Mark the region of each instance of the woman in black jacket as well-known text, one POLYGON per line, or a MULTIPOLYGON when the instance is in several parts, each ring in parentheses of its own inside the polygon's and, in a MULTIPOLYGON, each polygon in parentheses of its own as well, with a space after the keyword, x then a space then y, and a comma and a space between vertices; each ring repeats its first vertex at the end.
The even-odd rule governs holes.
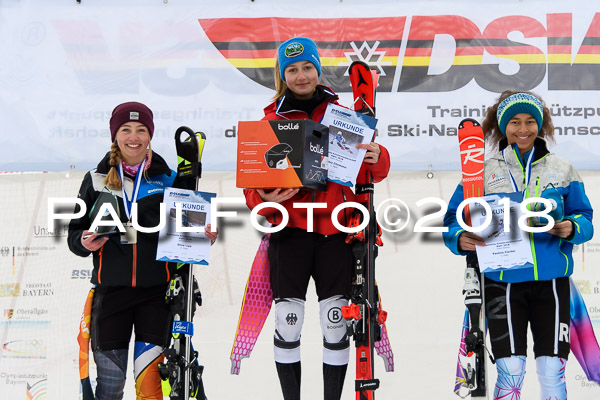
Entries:
MULTIPOLYGON (((163 399, 157 365, 162 359, 162 353, 169 340, 170 309, 165 302, 165 293, 176 264, 156 261, 158 232, 146 233, 135 231, 131 226, 133 205, 137 204, 137 223, 143 227, 156 227, 160 220, 160 205, 165 187, 178 187, 176 176, 161 156, 151 150, 150 143, 154 132, 153 113, 146 105, 129 101, 114 108, 110 121, 112 147, 95 169, 85 175, 78 196, 85 202, 87 211, 92 210, 99 196, 115 200, 120 212, 120 219, 126 229, 126 235, 101 236, 88 230, 92 222, 88 213, 70 222, 68 237, 69 249, 83 258, 93 254, 93 270, 91 282, 96 286, 92 306, 91 333, 92 349, 97 367, 96 400, 122 399, 125 381, 128 350, 132 330, 135 331, 135 351, 134 370, 137 399, 163 399)), ((213 243, 217 236, 207 225, 206 234, 213 243)))

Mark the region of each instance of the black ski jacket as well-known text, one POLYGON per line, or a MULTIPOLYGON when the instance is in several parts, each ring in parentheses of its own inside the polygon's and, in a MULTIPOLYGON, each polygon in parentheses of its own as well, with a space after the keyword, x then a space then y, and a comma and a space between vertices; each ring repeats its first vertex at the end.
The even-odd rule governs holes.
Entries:
MULTIPOLYGON (((158 232, 152 233, 137 232, 137 244, 121 244, 119 236, 110 237, 101 249, 91 252, 81 245, 82 232, 91 226, 89 214, 97 198, 105 186, 103 182, 109 170, 109 152, 94 169, 88 172, 83 179, 78 195, 86 204, 86 213, 82 218, 70 220, 68 234, 68 244, 71 251, 78 256, 86 257, 93 253, 93 271, 91 281, 94 285, 112 286, 150 287, 168 283, 176 267, 175 263, 160 262, 155 260, 158 241, 158 232)), ((151 164, 147 171, 148 178, 142 176, 137 202, 138 206, 138 225, 149 228, 157 226, 160 219, 159 208, 163 198, 164 189, 168 187, 183 187, 182 182, 176 179, 176 173, 170 169, 162 157, 153 151, 151 164)), ((119 204, 121 221, 126 223, 127 217, 124 208, 122 190, 114 191, 119 204)), ((134 180, 126 176, 124 186, 129 189, 127 193, 130 198, 134 180)), ((79 211, 80 207, 76 205, 75 212, 79 211)))

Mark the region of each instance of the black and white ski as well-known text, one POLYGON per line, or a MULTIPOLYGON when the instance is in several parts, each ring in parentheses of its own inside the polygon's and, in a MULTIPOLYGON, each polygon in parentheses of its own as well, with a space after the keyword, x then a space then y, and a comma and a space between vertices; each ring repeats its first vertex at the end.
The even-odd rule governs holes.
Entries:
MULTIPOLYGON (((198 354, 192 347, 191 338, 193 334, 193 317, 196 307, 202 305, 202 300, 198 285, 194 277, 192 264, 178 264, 178 268, 169 285, 166 296, 166 300, 170 305, 173 318, 171 344, 169 348, 164 352, 166 361, 158 366, 162 381, 163 394, 168 396, 172 400, 187 400, 191 398, 206 400, 202 378, 204 367, 198 364, 198 354)), ((190 128, 183 126, 176 130, 175 138, 178 161, 177 173, 179 181, 187 188, 197 189, 202 170, 201 158, 206 136, 202 132, 195 133, 190 128), (188 138, 182 138, 183 133, 187 134, 188 138)))

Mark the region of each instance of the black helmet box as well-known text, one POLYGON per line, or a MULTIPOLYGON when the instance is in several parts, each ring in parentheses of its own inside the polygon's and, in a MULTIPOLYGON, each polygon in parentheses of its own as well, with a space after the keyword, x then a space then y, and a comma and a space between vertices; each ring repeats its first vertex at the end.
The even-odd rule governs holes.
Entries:
POLYGON ((238 125, 237 169, 236 180, 237 187, 248 188, 288 188, 303 187, 318 190, 326 190, 328 145, 329 129, 325 126, 310 120, 278 120, 276 121, 240 121, 238 125))

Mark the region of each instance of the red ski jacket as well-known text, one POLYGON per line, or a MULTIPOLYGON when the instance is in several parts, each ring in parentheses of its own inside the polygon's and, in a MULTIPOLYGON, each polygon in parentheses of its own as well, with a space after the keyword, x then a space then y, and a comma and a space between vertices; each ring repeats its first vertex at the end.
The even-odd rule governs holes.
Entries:
MULTIPOLYGON (((314 209, 313 224, 313 231, 325 235, 335 234, 340 232, 332 223, 331 218, 333 209, 341 203, 356 201, 356 197, 351 188, 328 181, 326 191, 315 191, 308 189, 302 189, 293 197, 281 203, 289 213, 289 221, 286 226, 307 229, 307 210, 293 207, 293 203, 327 203, 327 208, 314 209)), ((310 117, 306 112, 293 109, 284 97, 278 102, 273 102, 264 109, 265 115, 264 120, 310 119, 319 123, 322 119, 328 104, 331 103, 339 105, 337 101, 339 97, 328 87, 319 85, 328 94, 327 99, 317 106, 310 117)), ((368 164, 363 162, 359 174, 364 173, 365 169, 370 170, 372 174, 374 182, 378 182, 387 177, 390 167, 390 157, 386 148, 380 145, 381 152, 377 164, 368 164)), ((252 209, 263 201, 255 189, 244 189, 247 206, 252 209)), ((265 216, 270 223, 277 225, 282 221, 282 214, 275 209, 265 208, 258 213, 265 216)), ((346 226, 352 216, 353 208, 346 208, 337 215, 339 224, 346 226)))

